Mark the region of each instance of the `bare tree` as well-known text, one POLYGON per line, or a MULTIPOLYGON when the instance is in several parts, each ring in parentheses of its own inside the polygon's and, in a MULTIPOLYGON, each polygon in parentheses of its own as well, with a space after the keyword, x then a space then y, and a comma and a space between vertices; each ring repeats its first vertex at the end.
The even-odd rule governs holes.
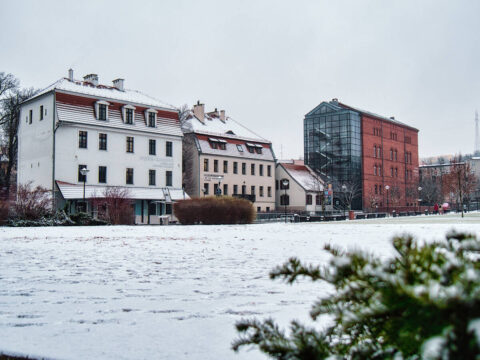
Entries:
POLYGON ((469 198, 471 194, 475 191, 477 180, 468 162, 462 162, 462 155, 457 155, 451 160, 450 172, 443 176, 443 189, 445 194, 453 196, 457 205, 461 208, 462 218, 464 215, 463 207, 465 199, 469 198))
POLYGON ((422 172, 422 176, 419 182, 419 185, 422 189, 419 195, 422 199, 423 203, 427 205, 431 205, 443 202, 442 194, 442 190, 441 177, 436 176, 436 170, 432 169, 424 169, 422 172))
POLYGON ((30 183, 26 184, 20 184, 17 188, 17 198, 13 205, 13 215, 19 219, 30 220, 36 220, 51 213, 51 192, 48 190, 39 186, 32 188, 30 183))
POLYGON ((4 192, 4 196, 9 197, 10 190, 12 179, 12 171, 16 168, 18 148, 18 143, 17 139, 19 124, 19 119, 20 107, 23 102, 34 95, 36 92, 33 88, 25 89, 19 89, 18 85, 18 81, 13 75, 9 74, 0 73, 0 126, 2 130, 2 150, 7 159, 7 166, 0 173, 0 183, 4 192))
POLYGON ((127 188, 112 186, 114 187, 107 187, 102 194, 96 196, 91 199, 92 205, 97 208, 99 218, 107 221, 111 224, 130 224, 134 223, 132 206, 133 200, 131 199, 129 190, 127 188))
POLYGON ((362 193, 362 186, 360 182, 355 180, 350 180, 341 182, 337 181, 333 185, 334 192, 337 197, 341 202, 343 207, 348 210, 351 210, 352 204, 356 198, 360 197, 362 193))

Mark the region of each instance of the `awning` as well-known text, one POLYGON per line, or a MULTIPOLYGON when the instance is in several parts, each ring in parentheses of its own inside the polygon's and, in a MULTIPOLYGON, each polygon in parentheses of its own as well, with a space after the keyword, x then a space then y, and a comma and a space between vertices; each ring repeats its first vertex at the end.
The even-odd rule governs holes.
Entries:
MULTIPOLYGON (((137 200, 150 200, 165 201, 168 195, 172 201, 186 198, 186 199, 190 198, 182 189, 174 188, 157 188, 135 187, 119 187, 122 189, 128 189, 129 198, 137 200)), ((79 199, 83 199, 83 184, 74 184, 57 181, 57 185, 64 199, 68 200, 79 199)), ((85 198, 87 199, 104 197, 105 191, 109 188, 113 188, 107 186, 89 185, 85 185, 85 198)))

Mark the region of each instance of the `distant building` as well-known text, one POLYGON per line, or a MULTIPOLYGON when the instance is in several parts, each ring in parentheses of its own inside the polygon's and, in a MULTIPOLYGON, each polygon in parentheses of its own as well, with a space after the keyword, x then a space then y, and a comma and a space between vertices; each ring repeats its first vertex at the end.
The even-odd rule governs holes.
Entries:
POLYGON ((332 210, 332 195, 329 191, 328 186, 314 171, 304 164, 303 160, 292 160, 290 161, 279 161, 276 166, 276 206, 278 211, 282 211, 286 207, 287 212, 299 212, 312 214, 332 210), (287 178, 288 182, 287 188, 283 186, 282 180, 287 178))
POLYGON ((182 133, 176 109, 138 91, 124 89, 124 79, 114 80, 112 86, 99 84, 97 75, 91 74, 78 81, 73 78, 73 69, 66 78, 62 78, 21 105, 18 141, 18 183, 23 184, 31 182, 33 186, 39 185, 52 191, 58 208, 66 208, 73 213, 83 201, 83 188, 85 180, 85 198, 101 197, 107 187, 116 186, 128 189, 131 198, 136 201, 132 212, 132 221, 139 224, 159 223, 162 215, 172 217, 172 202, 186 197, 181 186, 182 133), (84 167, 89 171, 85 176, 80 173, 84 167))
POLYGON ((352 209, 385 209, 388 201, 390 208, 416 206, 416 195, 414 190, 418 183, 418 130, 394 119, 382 116, 341 103, 336 98, 329 102, 322 102, 304 117, 304 152, 305 163, 333 184, 335 194, 345 184, 359 187, 359 191, 352 204, 352 209))
POLYGON ((271 142, 259 136, 236 121, 226 116, 224 110, 205 113, 204 104, 197 103, 186 116, 183 124, 184 138, 184 179, 185 189, 191 196, 230 195, 245 198, 253 202, 258 212, 266 212, 275 210, 275 159, 271 142))

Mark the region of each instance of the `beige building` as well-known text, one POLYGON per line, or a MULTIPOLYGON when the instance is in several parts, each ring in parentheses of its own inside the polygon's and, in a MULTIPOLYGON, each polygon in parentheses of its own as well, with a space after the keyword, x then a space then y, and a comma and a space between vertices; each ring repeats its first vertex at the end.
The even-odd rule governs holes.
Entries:
POLYGON ((246 198, 253 202, 257 212, 267 212, 275 210, 275 160, 271 142, 257 135, 234 120, 225 116, 225 111, 216 111, 205 113, 204 104, 197 103, 186 115, 182 126, 184 134, 183 157, 183 179, 186 192, 193 197, 216 195, 228 195, 246 198))
POLYGON ((333 209, 332 204, 332 194, 319 176, 316 175, 313 170, 304 164, 303 160, 293 160, 289 161, 280 161, 276 166, 276 190, 277 188, 276 200, 277 210, 281 210, 285 208, 289 212, 299 212, 313 214, 323 211, 330 211, 333 209), (288 184, 285 188, 282 183, 284 179, 288 180, 288 184))

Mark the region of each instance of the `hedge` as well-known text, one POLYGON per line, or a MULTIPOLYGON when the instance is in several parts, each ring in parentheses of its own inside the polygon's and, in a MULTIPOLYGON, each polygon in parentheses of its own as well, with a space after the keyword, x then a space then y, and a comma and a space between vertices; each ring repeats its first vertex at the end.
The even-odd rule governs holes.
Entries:
POLYGON ((251 202, 247 200, 228 196, 216 197, 212 196, 210 197, 195 198, 186 200, 182 200, 174 204, 174 213, 181 224, 248 224, 253 222, 256 217, 256 212, 251 202))

